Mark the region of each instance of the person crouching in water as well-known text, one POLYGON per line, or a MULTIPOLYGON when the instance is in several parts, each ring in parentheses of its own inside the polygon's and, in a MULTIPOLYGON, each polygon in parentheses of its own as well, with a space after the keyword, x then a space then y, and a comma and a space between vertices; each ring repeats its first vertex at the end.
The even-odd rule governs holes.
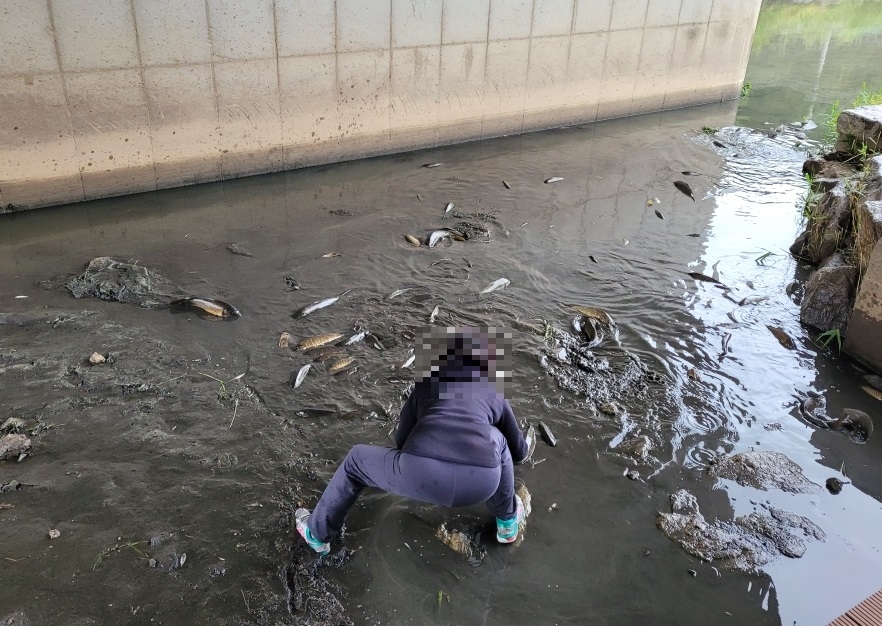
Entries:
MULTIPOLYGON (((495 341, 476 328, 448 328, 443 339, 443 353, 415 384, 400 413, 394 448, 361 444, 353 447, 339 466, 312 513, 303 507, 295 511, 296 529, 310 547, 323 556, 330 552, 330 542, 341 531, 345 517, 365 487, 374 487, 404 497, 448 507, 464 507, 484 502, 496 519, 498 543, 514 543, 525 517, 524 504, 516 494, 513 465, 526 461, 530 444, 517 423, 510 404, 496 386, 496 363, 499 353, 495 341)), ((418 349, 430 348, 424 343, 418 349)))

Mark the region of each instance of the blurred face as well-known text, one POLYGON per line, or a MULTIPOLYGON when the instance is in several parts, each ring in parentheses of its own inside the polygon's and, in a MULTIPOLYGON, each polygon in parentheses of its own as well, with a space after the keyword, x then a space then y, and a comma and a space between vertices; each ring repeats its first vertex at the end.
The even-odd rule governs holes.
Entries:
POLYGON ((511 332, 496 327, 451 327, 429 326, 417 331, 415 350, 415 365, 418 378, 427 378, 440 371, 448 356, 468 357, 486 364, 488 378, 496 383, 500 392, 504 392, 504 382, 511 377, 510 369, 507 365, 507 359, 511 352, 511 332))

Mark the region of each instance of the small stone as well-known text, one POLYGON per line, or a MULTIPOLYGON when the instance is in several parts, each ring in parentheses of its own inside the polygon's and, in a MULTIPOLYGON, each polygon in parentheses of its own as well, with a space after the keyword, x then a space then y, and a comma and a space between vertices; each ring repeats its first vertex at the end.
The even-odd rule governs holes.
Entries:
POLYGON ((629 469, 625 471, 624 476, 631 480, 637 480, 640 478, 640 474, 637 470, 629 469))
POLYGON ((622 407, 616 403, 611 401, 600 404, 598 407, 600 411, 608 415, 615 416, 621 415, 623 411, 622 407))
POLYGON ((60 537, 61 535, 60 531, 56 529, 50 529, 48 533, 49 538, 52 539, 56 539, 60 537))
POLYGON ((697 577, 697 571, 695 570, 689 570, 689 574, 694 578, 695 577, 697 577))
POLYGON ((148 566, 152 568, 156 568, 158 564, 157 560, 152 558, 148 560, 148 566))
POLYGON ((826 483, 826 487, 831 494, 835 495, 839 494, 842 490, 844 483, 836 477, 832 477, 827 479, 826 483))
POLYGON ((94 365, 100 364, 105 362, 106 358, 98 352, 94 352, 89 358, 89 362, 94 365))
POLYGON ((694 381, 699 382, 702 380, 700 374, 696 368, 690 368, 687 373, 688 378, 694 381))
POLYGON ((0 460, 9 460, 20 459, 22 455, 26 455, 31 450, 31 442, 29 438, 24 435, 18 434, 8 434, 0 438, 0 460))
POLYGON ((0 432, 17 432, 24 429, 26 424, 24 420, 14 417, 9 417, 0 427, 0 432))

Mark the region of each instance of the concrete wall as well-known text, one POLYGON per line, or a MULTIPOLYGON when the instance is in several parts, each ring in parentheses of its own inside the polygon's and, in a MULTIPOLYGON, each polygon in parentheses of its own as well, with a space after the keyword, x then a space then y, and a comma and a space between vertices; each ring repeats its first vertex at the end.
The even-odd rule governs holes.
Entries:
POLYGON ((0 208, 23 209, 291 168, 721 100, 738 96, 761 0, 0 0, 0 208))

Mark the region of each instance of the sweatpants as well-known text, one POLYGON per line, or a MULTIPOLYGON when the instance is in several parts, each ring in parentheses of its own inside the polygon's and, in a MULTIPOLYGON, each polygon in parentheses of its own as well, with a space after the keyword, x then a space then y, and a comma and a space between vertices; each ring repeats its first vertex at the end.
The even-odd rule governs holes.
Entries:
POLYGON ((493 468, 467 465, 408 454, 393 448, 360 444, 353 447, 339 466, 312 513, 308 525, 313 537, 324 542, 329 541, 340 532, 347 514, 365 487, 373 487, 401 496, 428 503, 451 507, 471 506, 485 501, 489 510, 495 517, 506 520, 514 518, 516 513, 513 464, 510 452, 502 433, 494 429, 493 436, 501 464, 493 468))

